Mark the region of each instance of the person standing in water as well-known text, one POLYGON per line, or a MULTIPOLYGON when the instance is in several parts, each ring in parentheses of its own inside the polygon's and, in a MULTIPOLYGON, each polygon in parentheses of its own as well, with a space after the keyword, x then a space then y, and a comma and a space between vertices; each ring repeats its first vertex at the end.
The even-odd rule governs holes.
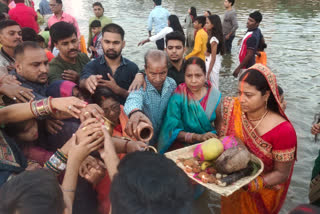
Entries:
POLYGON ((233 8, 233 6, 235 2, 235 0, 224 0, 224 5, 226 9, 226 11, 224 15, 223 24, 223 33, 225 41, 225 45, 226 53, 231 53, 233 39, 235 38, 235 33, 238 28, 238 25, 236 12, 233 8))
MULTIPOLYGON (((170 15, 169 11, 161 6, 162 0, 153 0, 155 6, 153 10, 150 12, 148 20, 148 29, 149 37, 151 37, 152 26, 154 25, 155 28, 154 33, 157 34, 164 28, 168 26, 168 18, 170 15)), ((164 40, 163 38, 156 41, 157 48, 160 50, 164 50, 164 40)))

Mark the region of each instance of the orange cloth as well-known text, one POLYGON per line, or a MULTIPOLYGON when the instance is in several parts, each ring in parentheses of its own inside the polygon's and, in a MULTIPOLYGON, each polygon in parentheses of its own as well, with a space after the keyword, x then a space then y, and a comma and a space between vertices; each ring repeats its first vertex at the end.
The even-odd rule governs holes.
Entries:
POLYGON ((85 39, 83 35, 81 35, 80 38, 80 51, 83 53, 88 54, 87 50, 86 45, 85 39))
POLYGON ((256 63, 260 63, 266 66, 267 64, 267 54, 263 51, 259 51, 260 55, 260 58, 257 54, 256 59, 256 63))

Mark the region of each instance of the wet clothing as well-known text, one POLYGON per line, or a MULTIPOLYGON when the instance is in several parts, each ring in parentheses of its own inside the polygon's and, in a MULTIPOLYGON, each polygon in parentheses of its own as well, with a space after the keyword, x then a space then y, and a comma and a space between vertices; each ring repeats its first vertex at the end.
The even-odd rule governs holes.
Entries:
POLYGON ((240 63, 243 61, 247 54, 247 49, 250 49, 254 51, 254 53, 253 55, 245 67, 242 68, 245 69, 246 69, 254 65, 255 63, 255 54, 257 50, 260 40, 262 36, 261 32, 259 28, 257 28, 253 30, 248 30, 246 34, 242 40, 239 56, 239 59, 240 63))

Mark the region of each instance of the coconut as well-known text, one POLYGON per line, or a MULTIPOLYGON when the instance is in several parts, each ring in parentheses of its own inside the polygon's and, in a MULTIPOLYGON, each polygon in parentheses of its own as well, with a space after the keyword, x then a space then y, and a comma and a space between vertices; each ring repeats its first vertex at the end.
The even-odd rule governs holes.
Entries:
POLYGON ((244 145, 237 145, 236 147, 230 148, 222 153, 219 157, 215 162, 215 168, 216 168, 218 172, 225 174, 229 174, 243 169, 246 168, 250 160, 250 154, 244 145))

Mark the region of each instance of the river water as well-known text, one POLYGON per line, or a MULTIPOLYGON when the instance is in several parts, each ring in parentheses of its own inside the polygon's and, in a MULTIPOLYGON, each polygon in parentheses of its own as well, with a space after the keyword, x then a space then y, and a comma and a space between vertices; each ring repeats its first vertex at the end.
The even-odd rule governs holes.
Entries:
MULTIPOLYGON (((278 83, 284 90, 286 99, 288 103, 286 112, 295 127, 298 137, 298 159, 296 163, 292 180, 285 204, 280 213, 286 213, 299 204, 308 203, 308 190, 313 164, 320 148, 320 143, 314 143, 310 130, 314 114, 320 111, 320 49, 316 48, 320 43, 320 0, 241 0, 237 0, 234 8, 237 10, 239 26, 233 45, 232 55, 224 58, 220 76, 221 90, 224 95, 235 94, 237 82, 231 75, 238 64, 237 55, 239 48, 236 44, 238 39, 246 33, 246 21, 249 13, 255 10, 260 10, 263 15, 263 20, 260 27, 268 45, 266 52, 268 56, 268 65, 277 76, 278 83)), ((155 48, 155 44, 149 43, 141 47, 137 47, 138 41, 147 38, 147 17, 153 6, 153 2, 149 0, 102 0, 105 10, 105 15, 111 17, 115 23, 120 24, 125 30, 126 47, 123 52, 124 56, 137 63, 141 69, 143 65, 143 55, 149 48, 155 48)), ((202 15, 204 10, 209 10, 214 14, 218 14, 222 18, 224 13, 223 0, 199 0, 195 1, 187 0, 163 0, 163 6, 167 8, 171 14, 175 14, 183 21, 189 7, 193 6, 197 8, 197 13, 202 15)), ((91 7, 93 0, 64 0, 64 7, 66 12, 72 14, 78 21, 81 32, 87 39, 88 31, 88 20, 93 14, 91 7)), ((212 195, 214 201, 207 205, 212 209, 212 213, 219 213, 219 200, 212 195)), ((36 6, 40 0, 35 0, 36 6)))

